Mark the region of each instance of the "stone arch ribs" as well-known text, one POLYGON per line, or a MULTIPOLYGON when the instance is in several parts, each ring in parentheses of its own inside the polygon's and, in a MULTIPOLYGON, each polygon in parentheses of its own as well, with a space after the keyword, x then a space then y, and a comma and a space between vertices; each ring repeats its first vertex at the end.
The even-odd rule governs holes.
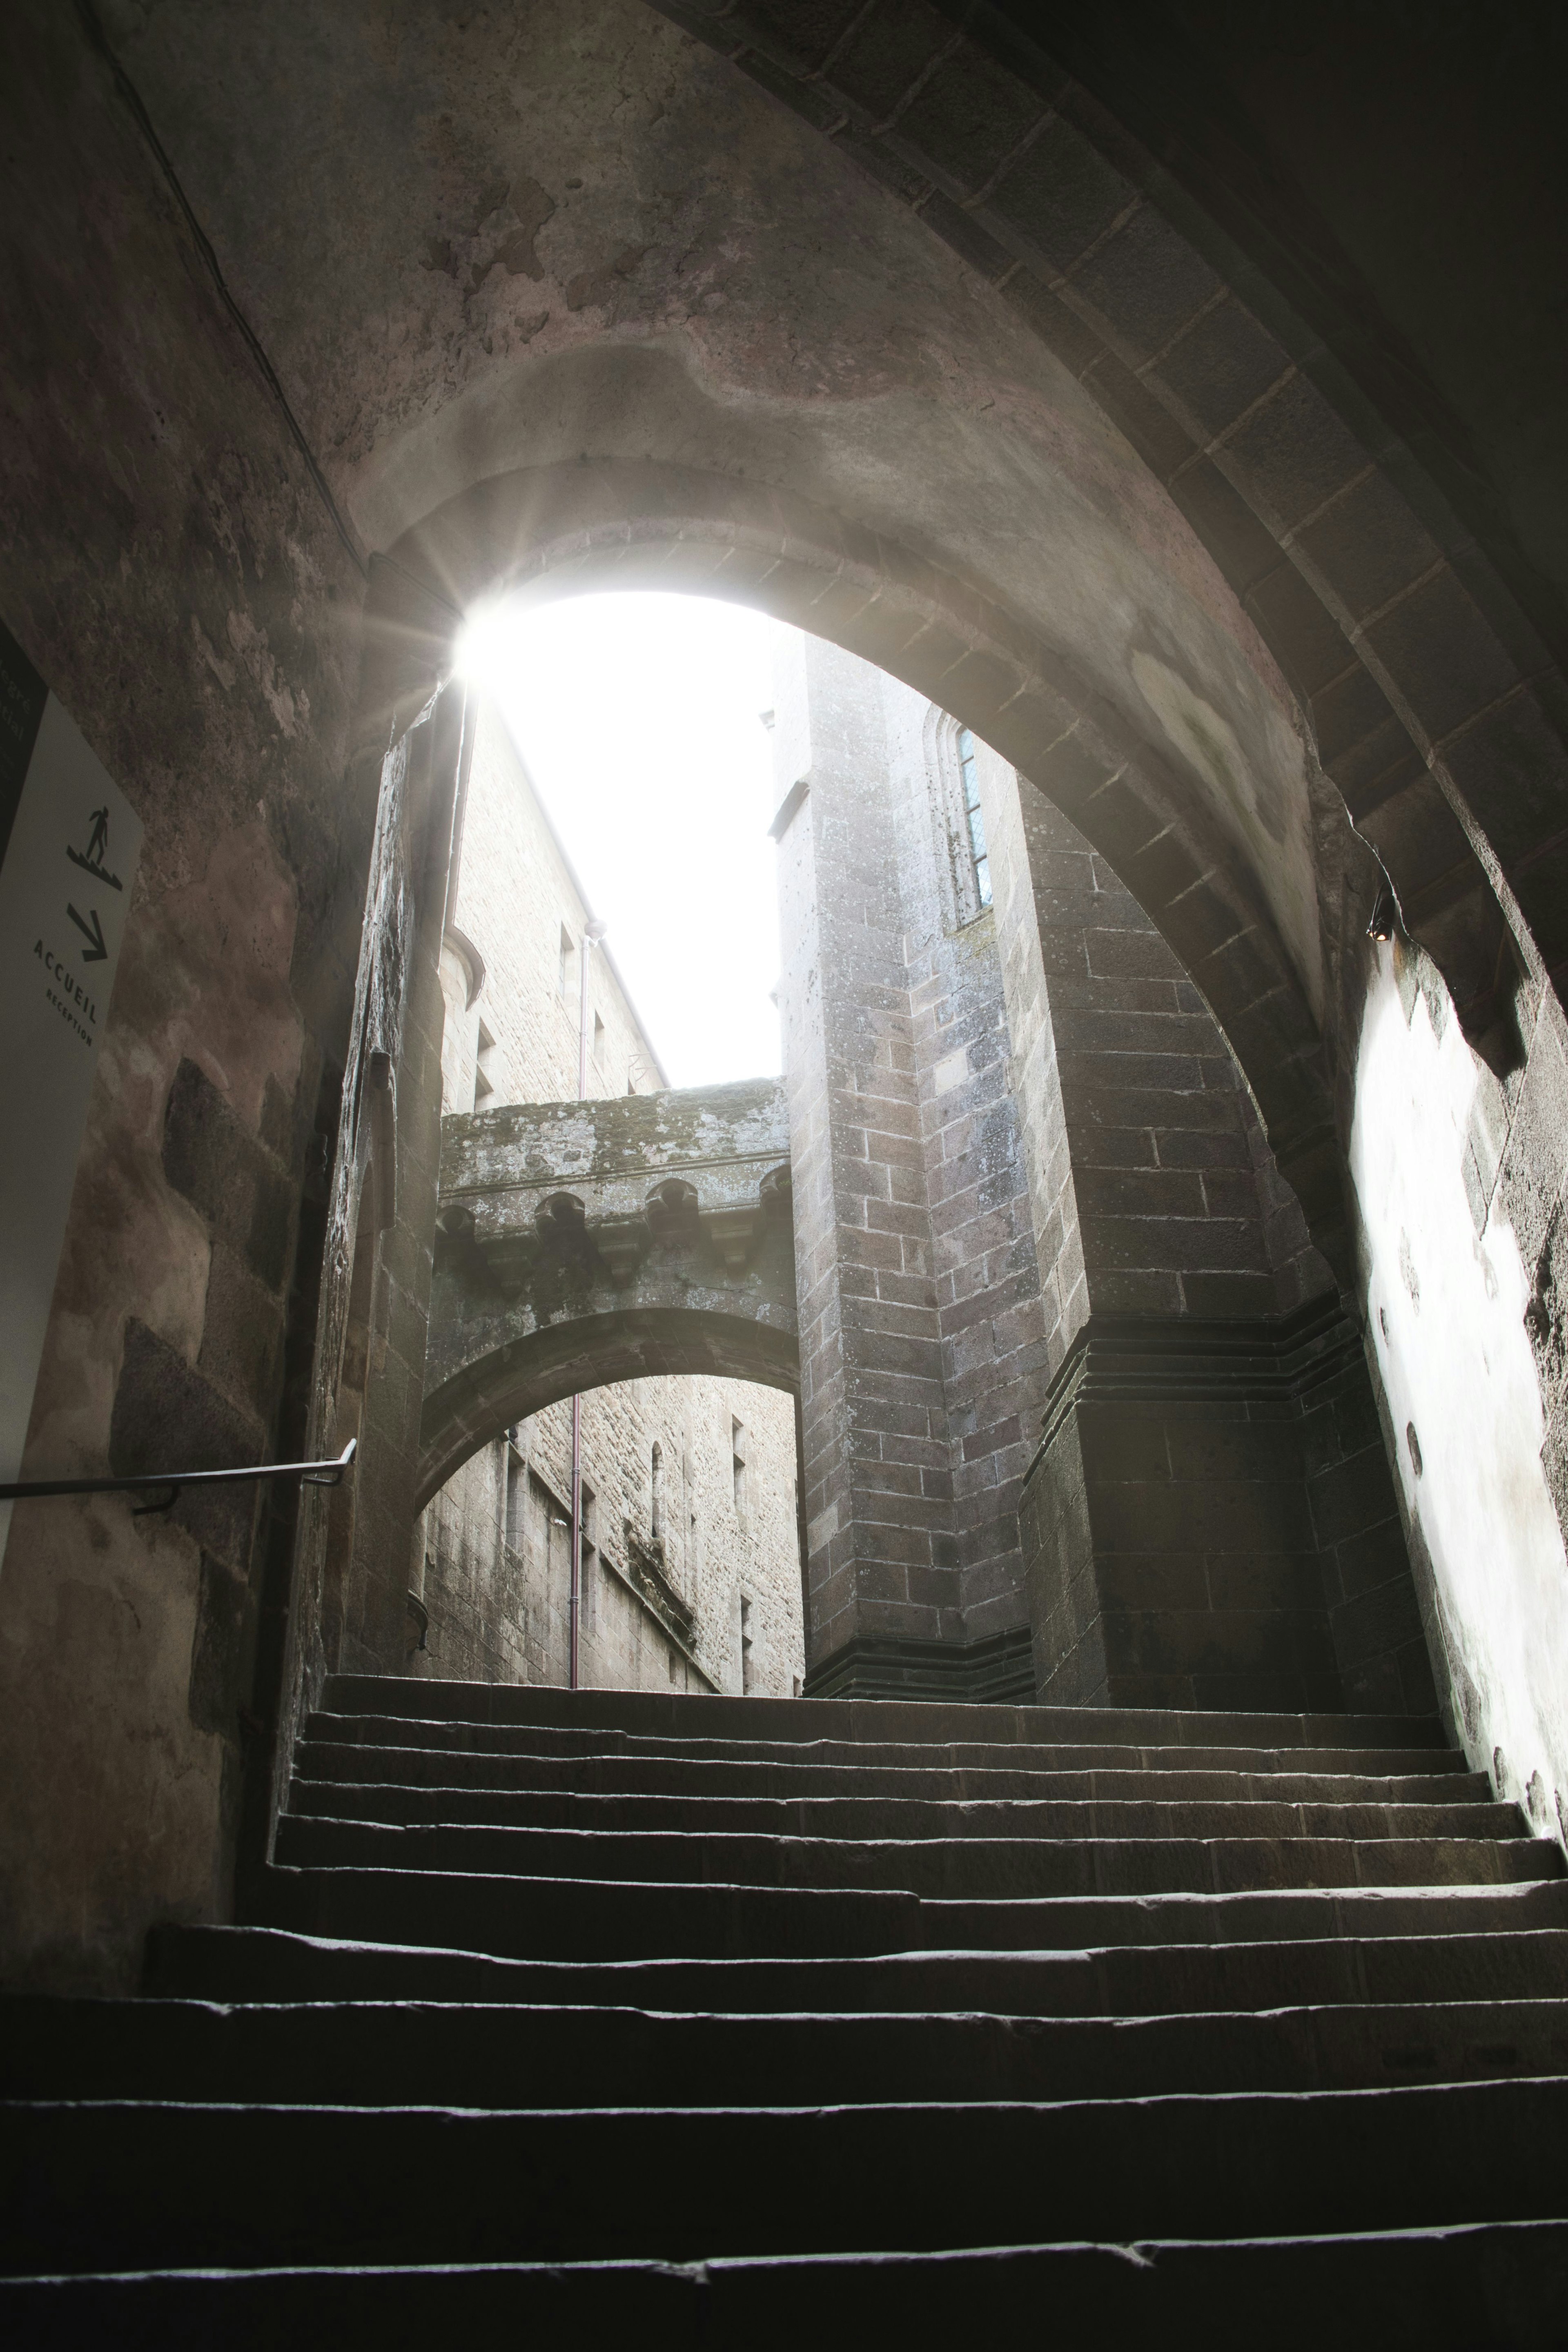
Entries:
POLYGON ((808 11, 757 0, 654 0, 657 6, 851 154, 996 288, 1089 390, 1165 486, 1234 588, 1310 713, 1321 762, 1394 885, 1405 927, 1438 964, 1470 1042, 1500 1071, 1516 1064, 1528 1015, 1513 999, 1548 977, 1560 992, 1568 955, 1568 753, 1559 721, 1564 681, 1546 645, 1431 477, 1351 385, 1321 339, 1113 116, 994 9, 844 0, 808 11))
POLYGON ((1344 1277, 1350 1265, 1330 1079, 1312 1004, 1246 859, 1175 767, 1030 626, 965 581, 881 533, 767 485, 644 461, 603 460, 516 470, 466 488, 407 533, 396 551, 405 567, 440 583, 444 605, 468 606, 504 589, 551 595, 616 588, 682 590, 752 603, 882 667, 970 727, 1058 804, 1138 898, 1206 999, 1248 1081, 1281 1172, 1300 1198, 1318 1247, 1344 1277))
POLYGON ((504 1427, 573 1392, 650 1375, 708 1373, 800 1389, 793 1234, 789 1213, 788 1121, 781 1082, 766 1080, 570 1104, 519 1106, 444 1120, 438 1232, 416 1507, 421 1508, 468 1455, 504 1427))

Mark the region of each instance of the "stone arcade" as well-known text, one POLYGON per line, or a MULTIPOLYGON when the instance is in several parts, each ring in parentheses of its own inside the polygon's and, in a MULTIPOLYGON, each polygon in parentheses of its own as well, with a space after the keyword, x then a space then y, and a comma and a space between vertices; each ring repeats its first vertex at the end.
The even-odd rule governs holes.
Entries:
POLYGON ((1568 1165, 1568 747, 1561 357, 1563 28, 1537 0, 1406 13, 880 0, 392 5, 30 0, 8 19, 1 619, 144 827, 32 1408, 24 1480, 359 1456, 342 1486, 192 1487, 161 1514, 116 1494, 17 1503, 0 1573, 5 2328, 14 2341, 403 2341, 518 2327, 774 2343, 900 2327, 921 2343, 1052 2322, 1075 2342, 1557 2341, 1568 2296, 1568 1370, 1563 1220, 1568 1165), (454 667, 464 620, 493 601, 647 585, 746 601, 790 624, 775 730, 786 1074, 775 1087, 444 1116, 456 870, 479 721, 454 667), (422 1510, 464 1458, 574 1388, 695 1368, 799 1391, 806 1694, 797 1701, 468 1681, 407 1671, 422 1510))

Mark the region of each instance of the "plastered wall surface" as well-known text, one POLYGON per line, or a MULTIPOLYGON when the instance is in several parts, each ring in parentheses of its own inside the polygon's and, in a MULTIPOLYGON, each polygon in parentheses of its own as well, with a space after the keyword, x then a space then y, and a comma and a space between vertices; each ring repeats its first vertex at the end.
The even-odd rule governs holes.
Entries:
POLYGON ((1390 1454, 1433 1615, 1429 1636, 1450 1675, 1454 1728, 1473 1762, 1489 1771, 1500 1792, 1523 1802, 1539 1834, 1568 1835, 1568 1559, 1542 1455, 1547 1424, 1531 1325, 1548 1322, 1501 1187, 1477 1183, 1476 1144, 1496 1175, 1484 1137, 1506 1120, 1507 1106, 1466 1045, 1439 981, 1407 948, 1376 948, 1356 1069, 1350 1164, 1362 1221, 1367 1328, 1385 1403, 1390 1454))
MULTIPOLYGON (((789 1697, 804 1671, 793 1400, 758 1384, 695 1376, 612 1384, 583 1396, 583 1481, 594 1498, 584 1580, 580 1674, 589 1686, 742 1690, 742 1598, 746 1599, 748 1688, 789 1697), (743 1429, 743 1507, 737 1513, 731 1437, 736 1423, 743 1429), (663 1509, 655 1538, 652 1459, 660 1450, 663 1509)), ((455 925, 482 962, 483 984, 469 1005, 470 960, 449 947, 445 962, 448 1021, 442 1055, 449 1112, 471 1108, 476 1071, 488 1082, 478 1108, 574 1100, 577 1088, 582 940, 588 911, 502 721, 488 706, 481 718, 470 777, 455 925)), ((426 1514, 421 1597, 429 1618, 417 1671, 563 1684, 567 1680, 571 1406, 565 1400, 518 1424, 510 1542, 504 1435, 471 1457, 433 1500, 426 1514)), ((663 1072, 603 948, 589 954, 589 1095, 607 1097, 659 1087, 663 1072)))

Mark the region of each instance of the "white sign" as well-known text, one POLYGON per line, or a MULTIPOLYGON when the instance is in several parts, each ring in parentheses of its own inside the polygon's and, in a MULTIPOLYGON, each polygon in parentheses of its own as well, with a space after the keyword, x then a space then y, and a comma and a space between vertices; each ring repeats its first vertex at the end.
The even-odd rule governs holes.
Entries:
MULTIPOLYGON (((68 716, 6 632, 0 628, 0 1484, 17 1480, 85 1124, 142 835, 142 826, 68 716)), ((11 1506, 0 1502, 0 1548, 8 1531, 11 1506)))

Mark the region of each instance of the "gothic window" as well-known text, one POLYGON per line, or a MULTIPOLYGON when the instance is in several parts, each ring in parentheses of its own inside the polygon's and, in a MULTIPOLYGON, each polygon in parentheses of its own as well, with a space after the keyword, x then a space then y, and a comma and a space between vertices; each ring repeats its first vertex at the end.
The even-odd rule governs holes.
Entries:
POLYGON ((992 882, 978 778, 978 747, 971 731, 952 718, 933 711, 928 723, 927 755, 932 812, 939 842, 946 842, 947 855, 943 892, 948 923, 962 928, 986 911, 992 904, 992 882))
POLYGON ((973 736, 967 729, 959 730, 957 745, 963 816, 976 912, 992 905, 992 895, 987 850, 976 773, 975 751, 973 736))

